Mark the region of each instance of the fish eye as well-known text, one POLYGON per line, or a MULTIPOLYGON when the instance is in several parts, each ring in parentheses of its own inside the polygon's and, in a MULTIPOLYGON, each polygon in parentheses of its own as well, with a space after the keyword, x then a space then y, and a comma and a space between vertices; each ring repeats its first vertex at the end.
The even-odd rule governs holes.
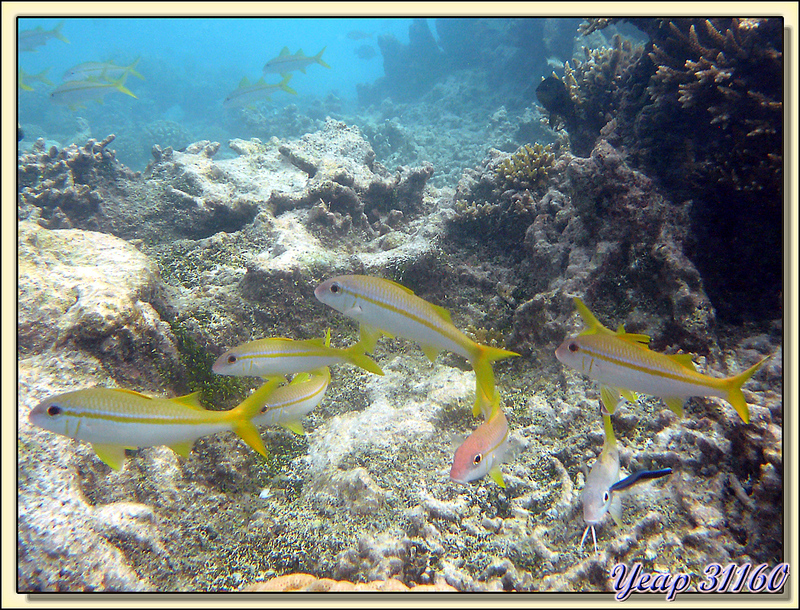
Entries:
POLYGON ((330 290, 333 294, 337 294, 339 292, 340 288, 339 284, 335 282, 331 284, 330 290))
POLYGON ((50 405, 47 409, 47 415, 51 417, 54 417, 61 414, 62 410, 60 406, 54 405, 50 405))
POLYGON ((578 351, 579 347, 576 342, 571 342, 570 344, 569 342, 568 348, 570 352, 574 352, 578 351))
POLYGON ((610 497, 610 495, 608 491, 605 491, 603 497, 603 502, 606 503, 609 501, 610 497))
POLYGON ((232 354, 228 356, 227 361, 228 364, 232 364, 236 363, 237 359, 237 357, 233 354, 232 354))
POLYGON ((480 464, 482 460, 482 455, 483 454, 479 453, 473 457, 473 461, 472 462, 474 466, 476 466, 480 464))

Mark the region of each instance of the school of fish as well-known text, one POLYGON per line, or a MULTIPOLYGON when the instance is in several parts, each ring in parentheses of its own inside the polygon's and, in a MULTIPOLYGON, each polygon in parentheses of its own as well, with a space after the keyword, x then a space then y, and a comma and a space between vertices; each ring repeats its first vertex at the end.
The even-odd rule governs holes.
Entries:
MULTIPOLYGON (((443 349, 465 358, 472 366, 476 378, 473 415, 484 420, 455 451, 449 477, 457 483, 468 483, 488 476, 500 486, 506 487, 501 468, 509 443, 509 422, 502 408, 492 364, 496 361, 519 355, 514 352, 477 343, 455 327, 448 311, 415 295, 410 289, 387 279, 363 275, 342 275, 325 280, 313 292, 319 301, 359 323, 359 341, 346 349, 330 346, 330 330, 320 339, 300 340, 279 337, 254 340, 227 350, 213 363, 212 372, 221 375, 262 378, 264 383, 234 408, 225 412, 201 408, 197 393, 170 399, 149 397, 132 390, 95 387, 49 397, 30 411, 31 424, 76 440, 90 442, 98 458, 114 469, 122 469, 126 449, 165 445, 186 458, 195 440, 206 435, 232 430, 260 455, 267 455, 257 426, 279 425, 297 434, 305 434, 300 420, 322 402, 331 380, 330 365, 353 365, 380 376, 383 369, 366 353, 372 352, 381 336, 405 338, 416 343, 432 362, 443 349)), ((615 332, 602 325, 579 298, 573 300, 586 328, 578 334, 567 338, 554 352, 559 361, 600 383, 604 441, 602 450, 587 477, 581 496, 585 527, 580 547, 590 532, 597 553, 596 528, 608 513, 619 524, 621 512, 620 493, 636 484, 672 474, 671 468, 637 471, 620 480, 619 452, 611 418, 621 398, 635 404, 639 392, 662 398, 669 407, 682 416, 684 400, 697 396, 718 396, 730 402, 745 423, 750 414, 740 387, 767 362, 768 356, 736 376, 725 378, 712 377, 695 372, 689 355, 666 355, 649 350, 649 336, 627 333, 622 326, 615 332)))

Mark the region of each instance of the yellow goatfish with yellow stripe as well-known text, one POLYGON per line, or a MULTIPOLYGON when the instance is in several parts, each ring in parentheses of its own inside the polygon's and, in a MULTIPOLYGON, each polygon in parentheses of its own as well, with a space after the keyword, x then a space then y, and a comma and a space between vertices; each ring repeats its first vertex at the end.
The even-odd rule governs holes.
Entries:
POLYGON ((361 343, 368 352, 373 350, 380 335, 404 337, 418 343, 427 357, 433 362, 440 350, 447 349, 469 360, 476 374, 476 401, 472 412, 476 416, 482 412, 487 419, 499 402, 496 393, 492 362, 519 354, 506 350, 487 346, 476 343, 455 327, 448 311, 417 296, 409 289, 392 281, 376 277, 361 275, 343 275, 326 280, 315 289, 316 298, 341 313, 358 321, 360 325, 361 343))
POLYGON ((285 338, 268 338, 251 341, 226 351, 214 363, 212 370, 215 374, 233 376, 254 376, 267 377, 313 371, 332 364, 349 363, 378 375, 383 375, 382 369, 371 359, 365 355, 365 348, 360 342, 348 348, 344 349, 330 347, 330 329, 324 339, 296 340, 285 338))
POLYGON ((565 340, 556 350, 555 355, 560 362, 583 373, 601 384, 601 398, 608 412, 613 413, 620 395, 632 402, 636 400, 635 392, 660 397, 679 416, 683 417, 683 405, 686 399, 693 397, 713 396, 722 398, 732 405, 746 424, 749 420, 749 410, 741 389, 743 384, 755 374, 767 360, 768 356, 738 375, 725 378, 716 378, 701 374, 694 369, 691 354, 668 355, 652 351, 647 346, 650 340, 649 336, 626 333, 622 326, 615 332, 603 326, 579 299, 575 297, 574 302, 586 326, 582 332, 565 340))
POLYGON ((267 398, 266 403, 252 420, 254 425, 279 425, 299 435, 305 434, 299 419, 314 409, 323 399, 331 379, 330 370, 326 367, 310 373, 301 373, 294 377, 289 384, 275 389, 267 398))
POLYGON ((234 409, 226 411, 203 410, 198 401, 199 392, 172 399, 154 398, 129 390, 98 387, 69 392, 46 399, 31 410, 28 420, 34 425, 76 440, 89 442, 100 459, 112 468, 118 470, 123 466, 126 449, 166 445, 181 456, 187 457, 195 440, 206 435, 232 430, 257 452, 266 458, 266 450, 252 419, 258 414, 281 379, 277 378, 268 381, 246 398, 234 409))

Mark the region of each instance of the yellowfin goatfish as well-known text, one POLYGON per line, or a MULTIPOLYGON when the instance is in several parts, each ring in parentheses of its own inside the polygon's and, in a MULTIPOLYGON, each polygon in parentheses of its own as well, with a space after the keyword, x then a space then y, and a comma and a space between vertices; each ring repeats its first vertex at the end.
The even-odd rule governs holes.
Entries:
POLYGON ((276 84, 269 84, 264 81, 263 77, 252 84, 248 81, 247 77, 243 77, 238 88, 229 94, 223 102, 223 106, 228 107, 235 107, 246 106, 260 100, 269 100, 271 91, 279 90, 295 95, 298 93, 287 84, 291 78, 292 74, 286 74, 281 82, 276 84))
POLYGON ((67 106, 73 111, 85 105, 85 102, 94 101, 101 103, 106 95, 114 91, 118 91, 135 98, 137 97, 123 85, 127 75, 123 74, 122 78, 110 82, 106 82, 95 79, 90 79, 78 81, 74 80, 65 82, 58 87, 50 94, 50 98, 54 103, 67 106))
POLYGON ((187 457, 194 441, 202 436, 232 430, 261 455, 266 456, 266 451, 260 436, 251 419, 258 414, 279 381, 276 377, 264 384, 232 410, 214 411, 203 409, 198 403, 198 393, 171 399, 149 397, 133 391, 120 389, 94 388, 65 393, 47 399, 30 411, 29 420, 34 425, 70 438, 91 443, 97 456, 110 467, 119 470, 124 462, 126 448, 147 447, 165 445, 180 455, 187 457))
POLYGON ((37 74, 26 74, 20 66, 18 69, 18 88, 23 90, 30 91, 34 90, 32 84, 37 82, 49 86, 54 86, 54 84, 45 77, 50 68, 48 68, 37 74))
POLYGON ((330 66, 322 60, 321 56, 325 50, 325 46, 316 56, 305 56, 301 48, 296 54, 290 54, 288 47, 284 47, 277 57, 268 61, 265 65, 263 69, 264 74, 271 73, 277 73, 283 76, 292 71, 298 70, 305 74, 305 68, 310 64, 315 63, 330 69, 330 66))
POLYGON ((297 434, 305 434, 299 419, 314 409, 323 400, 331 378, 329 368, 325 367, 310 374, 302 373, 294 377, 290 384, 277 388, 267 397, 266 402, 257 415, 251 420, 254 425, 280 425, 297 434))
POLYGON ((689 397, 712 396, 723 398, 733 406, 745 423, 749 421, 749 410, 740 387, 757 372, 770 356, 763 359, 738 375, 726 378, 715 378, 696 372, 690 354, 669 355, 655 352, 647 347, 649 336, 626 333, 622 326, 615 332, 603 326, 579 299, 575 297, 574 302, 587 328, 582 332, 565 340, 554 353, 559 361, 600 382, 602 400, 608 412, 613 413, 620 394, 631 402, 635 401, 637 392, 662 398, 669 407, 679 416, 683 416, 683 404, 689 397))
POLYGON ((346 275, 332 278, 319 285, 315 290, 315 296, 323 303, 359 322, 362 343, 367 352, 373 350, 380 335, 399 336, 417 342, 427 357, 433 362, 440 350, 447 349, 469 360, 476 374, 476 401, 472 412, 476 416, 481 412, 488 418, 487 406, 499 404, 496 393, 492 362, 520 354, 510 351, 478 344, 469 338, 453 325, 448 311, 417 296, 409 289, 394 282, 380 278, 361 275, 346 275))
POLYGON ((211 368, 215 374, 234 376, 253 376, 266 377, 312 371, 332 364, 349 363, 379 375, 384 373, 375 362, 365 355, 363 346, 358 343, 346 349, 331 348, 329 331, 325 339, 295 340, 284 338, 269 338, 252 341, 229 350, 220 356, 211 368))
POLYGON ((673 473, 671 468, 638 471, 621 480, 617 480, 619 476, 619 453, 609 414, 603 414, 605 439, 602 451, 589 474, 582 495, 583 514, 586 525, 580 544, 582 549, 587 533, 591 530, 595 553, 597 553, 595 526, 601 522, 606 513, 610 514, 615 524, 619 525, 621 518, 621 502, 618 493, 642 481, 663 477, 673 473))
POLYGON ((117 80, 124 75, 130 74, 144 81, 144 77, 134 69, 139 62, 141 58, 137 58, 133 63, 128 66, 118 66, 110 62, 85 62, 75 66, 66 71, 63 76, 64 81, 94 79, 109 81, 117 80))
POLYGON ((44 45, 51 39, 55 38, 66 43, 71 42, 60 32, 64 24, 62 20, 53 30, 45 31, 40 25, 32 30, 27 30, 19 32, 18 39, 18 51, 35 51, 36 47, 44 45))
POLYGON ((457 482, 464 483, 479 479, 488 474, 501 488, 505 486, 500 466, 507 450, 509 433, 507 419, 500 407, 493 409, 492 415, 473 432, 456 450, 450 472, 450 478, 457 482))

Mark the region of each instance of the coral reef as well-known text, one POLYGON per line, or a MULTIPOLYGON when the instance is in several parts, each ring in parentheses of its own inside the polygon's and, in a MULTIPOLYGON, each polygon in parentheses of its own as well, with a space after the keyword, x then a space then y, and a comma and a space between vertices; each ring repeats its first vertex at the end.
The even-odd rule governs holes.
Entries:
POLYGON ((498 175, 504 182, 504 186, 511 189, 520 190, 526 189, 534 191, 541 187, 547 181, 548 175, 551 171, 556 157, 552 152, 552 146, 537 143, 532 146, 526 144, 509 157, 503 160, 497 168, 498 175))

